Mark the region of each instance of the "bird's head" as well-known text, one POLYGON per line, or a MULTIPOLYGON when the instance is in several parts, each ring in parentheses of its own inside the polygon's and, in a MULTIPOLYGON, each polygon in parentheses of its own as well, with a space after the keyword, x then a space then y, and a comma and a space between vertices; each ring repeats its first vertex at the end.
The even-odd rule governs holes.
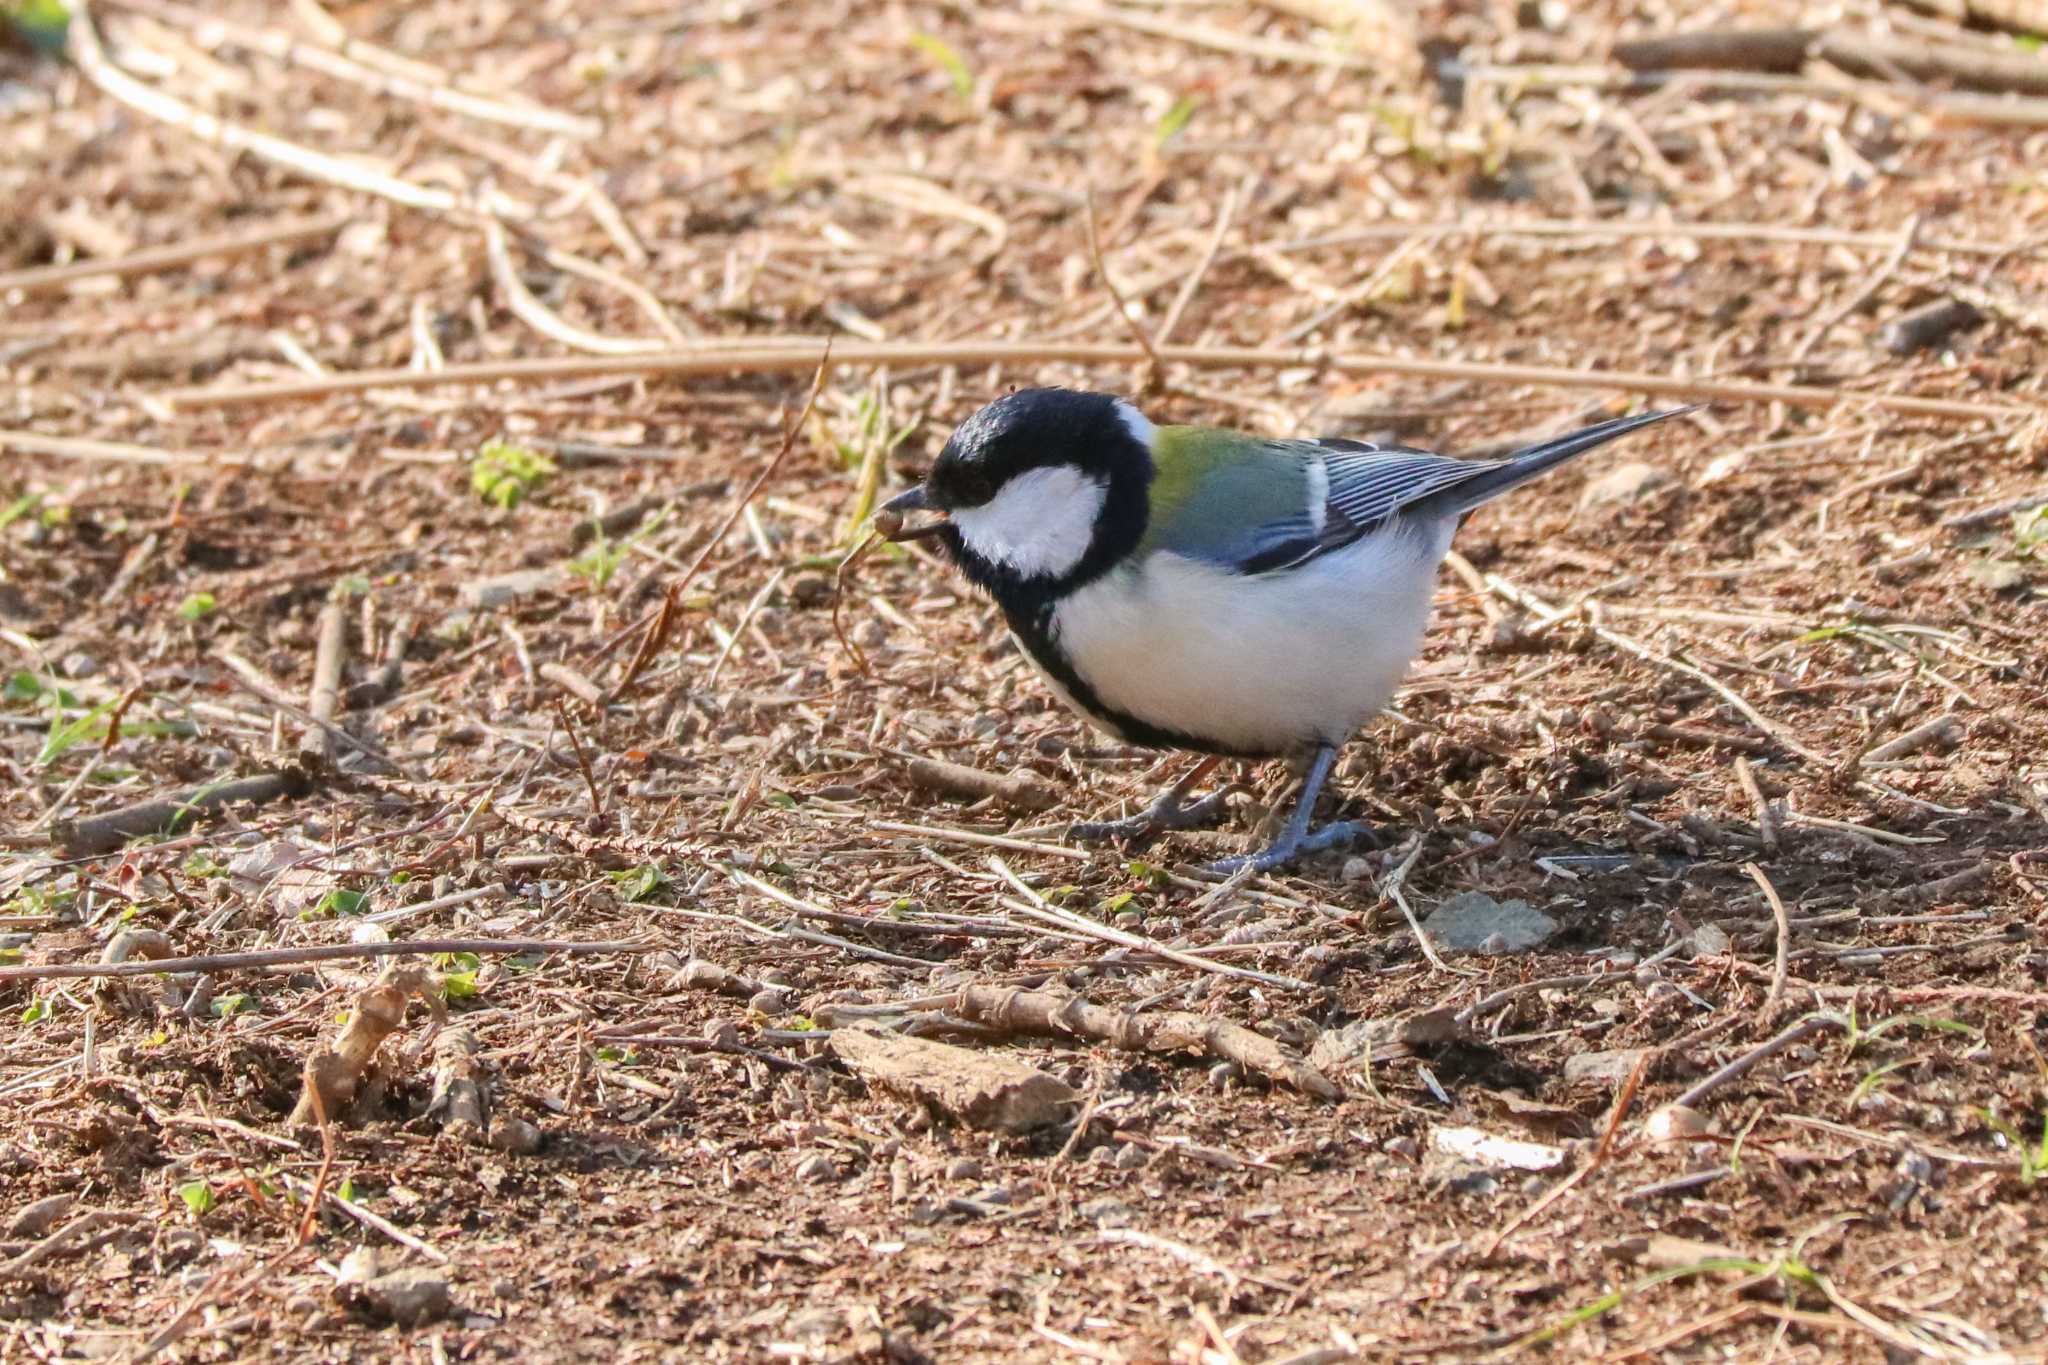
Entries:
POLYGON ((1151 479, 1153 425, 1130 403, 1116 396, 1061 389, 1032 389, 1013 392, 981 408, 955 430, 923 483, 890 500, 877 514, 876 525, 891 541, 937 536, 971 578, 984 588, 1054 594, 1074 588, 1103 572, 1140 540, 1146 524, 1146 491, 1151 479), (939 512, 943 520, 907 525, 904 517, 918 511, 939 512))

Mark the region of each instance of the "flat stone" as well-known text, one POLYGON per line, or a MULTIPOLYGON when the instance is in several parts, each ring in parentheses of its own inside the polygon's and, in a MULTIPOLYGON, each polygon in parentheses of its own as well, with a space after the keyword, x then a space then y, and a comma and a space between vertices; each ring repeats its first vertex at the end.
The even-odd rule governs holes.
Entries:
POLYGON ((1645 1050, 1640 1048, 1581 1053, 1567 1058, 1564 1065, 1564 1078, 1569 1083, 1596 1084, 1618 1086, 1627 1079, 1645 1050))
POLYGON ((1064 1121, 1079 1102, 1081 1095, 1064 1081, 1012 1058, 924 1039, 905 1037, 880 1028, 856 1026, 836 1029, 829 1040, 832 1052, 867 1083, 972 1127, 1020 1134, 1064 1121))
POLYGON ((1451 951, 1522 952, 1541 946, 1560 931, 1558 922, 1520 899, 1501 902, 1481 892, 1464 892, 1439 905, 1422 923, 1436 945, 1451 951))

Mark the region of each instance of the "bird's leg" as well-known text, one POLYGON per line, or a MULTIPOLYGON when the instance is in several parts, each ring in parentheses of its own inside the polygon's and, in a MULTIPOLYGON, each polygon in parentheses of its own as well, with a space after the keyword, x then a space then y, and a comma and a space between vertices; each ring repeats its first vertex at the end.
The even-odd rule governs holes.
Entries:
POLYGON ((1309 822, 1317 799, 1337 756, 1337 746, 1325 743, 1314 749, 1305 773, 1300 795, 1281 832, 1267 847, 1253 854, 1227 859, 1211 864, 1208 870, 1228 876, 1249 866, 1261 873, 1280 867, 1302 856, 1346 844, 1371 832, 1363 822, 1336 822, 1310 833, 1309 822))
POLYGON ((1205 758, 1140 812, 1122 820, 1075 823, 1067 833, 1075 841, 1088 842, 1141 838, 1161 832, 1199 828, 1220 818, 1224 801, 1233 789, 1230 785, 1194 802, 1184 801, 1188 791, 1221 762, 1220 757, 1212 755, 1205 758))

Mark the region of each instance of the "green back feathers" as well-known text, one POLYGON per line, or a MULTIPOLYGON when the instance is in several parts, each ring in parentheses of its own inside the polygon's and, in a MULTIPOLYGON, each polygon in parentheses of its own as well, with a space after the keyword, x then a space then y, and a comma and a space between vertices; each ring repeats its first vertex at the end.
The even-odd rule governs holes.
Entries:
POLYGON ((1155 472, 1150 491, 1150 514, 1146 533, 1137 550, 1140 556, 1164 549, 1191 552, 1206 559, 1258 526, 1304 516, 1308 479, 1304 450, 1217 428, 1168 425, 1157 430, 1152 449, 1155 472))

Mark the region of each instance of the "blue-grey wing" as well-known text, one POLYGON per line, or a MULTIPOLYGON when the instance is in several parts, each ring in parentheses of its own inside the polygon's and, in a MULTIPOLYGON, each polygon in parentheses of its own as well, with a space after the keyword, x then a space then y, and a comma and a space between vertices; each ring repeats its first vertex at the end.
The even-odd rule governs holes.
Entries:
POLYGON ((1214 536, 1202 547, 1164 546, 1222 563, 1240 573, 1258 573, 1293 567, 1356 541, 1384 525, 1408 505, 1500 467, 1500 462, 1459 460, 1422 450, 1337 439, 1269 443, 1272 456, 1297 462, 1301 473, 1299 498, 1284 514, 1233 527, 1233 534, 1214 536))

